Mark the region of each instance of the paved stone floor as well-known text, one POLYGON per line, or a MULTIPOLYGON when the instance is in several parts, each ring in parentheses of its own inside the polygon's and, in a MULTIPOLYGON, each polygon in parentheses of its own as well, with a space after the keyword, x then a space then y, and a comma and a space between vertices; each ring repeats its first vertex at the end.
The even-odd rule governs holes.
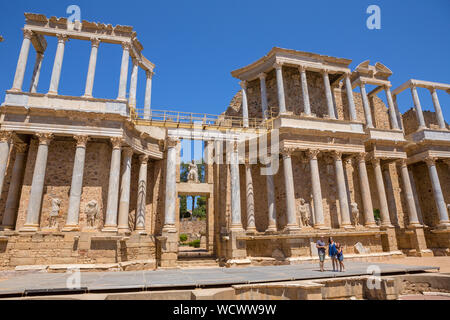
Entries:
MULTIPOLYGON (((368 267, 372 265, 380 266, 381 275, 390 274, 402 274, 410 272, 438 270, 435 266, 416 266, 387 263, 367 262, 348 262, 346 264, 347 272, 334 272, 330 270, 330 265, 326 263, 326 272, 320 272, 317 264, 307 264, 276 266, 229 268, 181 269, 146 271, 112 272, 88 272, 80 274, 80 286, 83 292, 89 293, 104 292, 111 290, 136 290, 141 291, 168 288, 190 288, 214 286, 227 286, 235 284, 245 284, 269 282, 328 278, 366 275, 370 274, 368 267)), ((64 273, 52 273, 37 272, 20 275, 16 275, 0 282, 0 297, 28 295, 36 290, 40 292, 64 292, 75 278, 72 274, 64 273)))

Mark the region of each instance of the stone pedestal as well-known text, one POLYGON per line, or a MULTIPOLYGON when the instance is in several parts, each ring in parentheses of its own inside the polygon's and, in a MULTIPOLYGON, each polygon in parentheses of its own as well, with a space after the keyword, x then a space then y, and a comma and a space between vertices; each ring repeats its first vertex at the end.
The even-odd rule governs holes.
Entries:
POLYGON ((245 259, 247 258, 246 241, 244 240, 238 240, 237 238, 241 236, 245 236, 245 231, 239 231, 231 230, 228 235, 228 239, 226 242, 226 258, 228 261, 233 260, 240 260, 245 259))
POLYGON ((433 252, 427 248, 426 240, 425 237, 423 227, 416 227, 412 226, 408 228, 412 231, 414 231, 410 234, 411 246, 415 249, 416 253, 416 256, 421 256, 419 257, 428 256, 433 256, 433 252))
POLYGON ((395 228, 392 226, 383 226, 379 229, 387 232, 386 233, 386 234, 381 236, 381 238, 383 250, 385 252, 397 251, 398 249, 397 239, 396 234, 395 228))
POLYGON ((162 232, 162 235, 156 238, 157 242, 157 262, 159 267, 164 268, 174 268, 177 266, 178 252, 178 232, 175 229, 171 230, 162 232))

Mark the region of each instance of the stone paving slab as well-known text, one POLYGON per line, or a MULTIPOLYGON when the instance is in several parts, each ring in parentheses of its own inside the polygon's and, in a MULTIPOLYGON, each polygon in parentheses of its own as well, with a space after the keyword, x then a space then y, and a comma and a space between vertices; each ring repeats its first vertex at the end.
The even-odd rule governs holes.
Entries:
MULTIPOLYGON (((378 266, 382 274, 402 274, 412 272, 420 272, 439 269, 437 267, 427 266, 416 266, 360 262, 346 262, 346 272, 333 272, 326 263, 326 272, 320 272, 317 264, 287 265, 273 266, 226 268, 190 269, 139 271, 103 272, 81 273, 80 287, 87 292, 115 290, 128 291, 143 291, 171 287, 175 288, 188 287, 227 286, 235 284, 245 284, 286 281, 330 278, 369 275, 368 267, 372 265, 378 266)), ((22 296, 34 290, 50 291, 67 290, 67 280, 73 274, 67 273, 49 273, 37 272, 17 276, 0 282, 0 297, 9 295, 22 296)))

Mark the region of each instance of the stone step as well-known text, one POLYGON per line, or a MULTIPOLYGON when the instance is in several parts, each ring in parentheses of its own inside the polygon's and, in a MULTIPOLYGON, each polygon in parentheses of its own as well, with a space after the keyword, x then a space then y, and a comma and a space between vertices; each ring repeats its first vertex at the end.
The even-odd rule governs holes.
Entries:
POLYGON ((178 266, 183 267, 202 266, 213 266, 217 267, 219 266, 215 259, 203 259, 199 258, 193 259, 188 259, 184 258, 186 259, 178 259, 177 264, 178 266))

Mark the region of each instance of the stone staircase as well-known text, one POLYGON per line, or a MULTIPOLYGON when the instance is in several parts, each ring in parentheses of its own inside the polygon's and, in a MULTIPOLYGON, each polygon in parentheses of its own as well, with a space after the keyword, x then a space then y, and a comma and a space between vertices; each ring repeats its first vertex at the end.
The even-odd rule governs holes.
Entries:
POLYGON ((208 267, 219 267, 219 265, 215 258, 212 254, 205 250, 197 250, 187 251, 185 250, 178 253, 178 258, 177 265, 181 268, 192 268, 197 267, 201 268, 208 267))

